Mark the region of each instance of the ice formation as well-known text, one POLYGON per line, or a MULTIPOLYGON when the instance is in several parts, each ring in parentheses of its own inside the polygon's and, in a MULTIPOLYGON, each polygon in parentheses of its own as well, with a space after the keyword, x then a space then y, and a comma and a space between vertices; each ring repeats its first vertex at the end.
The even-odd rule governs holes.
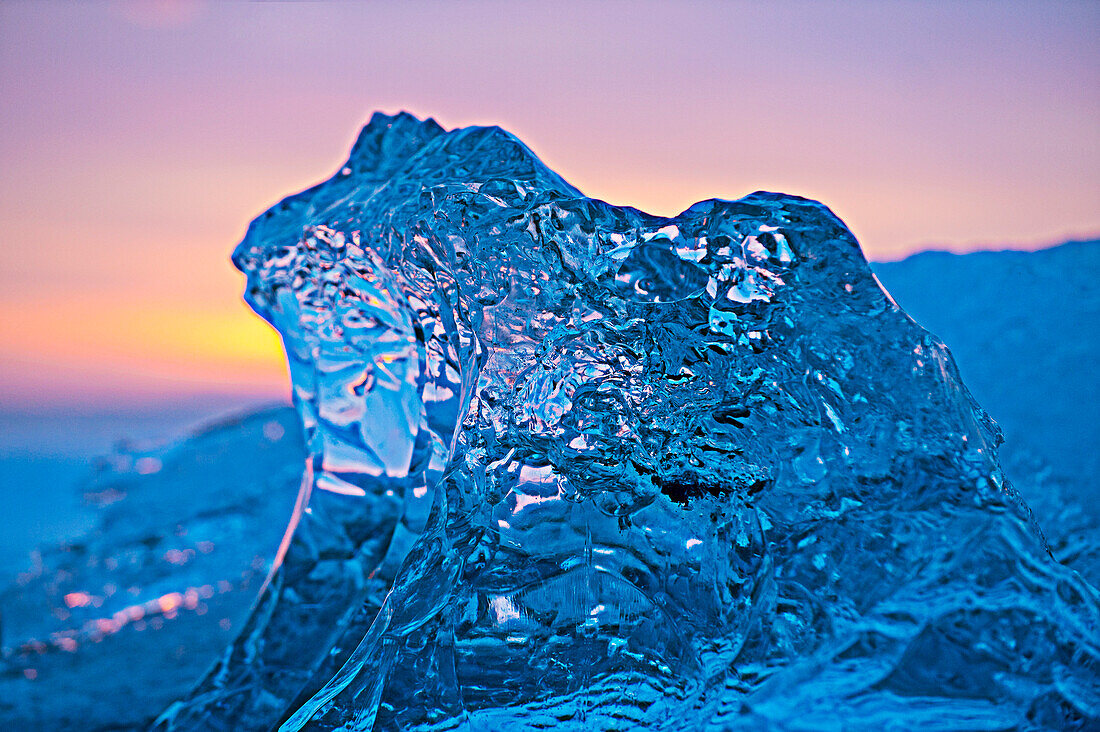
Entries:
POLYGON ((330 180, 281 202, 254 221, 233 260, 248 276, 247 300, 283 334, 310 455, 281 560, 242 634, 190 695, 164 711, 162 729, 404 730, 667 729, 996 729, 1083 726, 1100 722, 1100 603, 1095 589, 1051 558, 1029 513, 996 465, 997 429, 968 395, 944 346, 905 315, 879 286, 849 230, 819 202, 761 191, 736 201, 707 200, 669 219, 584 197, 499 127, 451 130, 401 114, 371 118, 345 166, 330 180))
POLYGON ((998 450, 998 462, 1034 514, 1056 559, 1076 570, 1095 587, 1100 586, 1100 502, 1096 501, 1100 463, 1100 383, 1100 240, 1070 242, 1039 251, 983 251, 963 255, 926 251, 901 261, 872 265, 884 286, 913 319, 947 343, 971 392, 1003 429, 1006 443, 998 450))

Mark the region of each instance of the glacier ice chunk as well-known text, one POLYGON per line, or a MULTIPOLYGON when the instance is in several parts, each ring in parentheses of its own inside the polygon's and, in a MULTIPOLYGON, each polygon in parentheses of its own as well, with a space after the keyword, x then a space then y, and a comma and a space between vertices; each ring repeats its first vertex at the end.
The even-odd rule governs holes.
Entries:
POLYGON ((793 196, 758 191, 737 201, 706 200, 669 219, 584 197, 511 135, 494 126, 450 130, 405 114, 373 116, 338 175, 273 207, 252 223, 233 260, 248 277, 247 301, 282 333, 311 456, 281 562, 240 637, 191 695, 167 710, 158 723, 165 729, 676 729, 880 729, 895 721, 941 729, 1049 728, 1096 720, 1100 606, 1095 589, 1051 558, 1029 512, 996 465, 997 428, 965 390, 946 347, 911 320, 879 286, 850 231, 825 205, 793 196))

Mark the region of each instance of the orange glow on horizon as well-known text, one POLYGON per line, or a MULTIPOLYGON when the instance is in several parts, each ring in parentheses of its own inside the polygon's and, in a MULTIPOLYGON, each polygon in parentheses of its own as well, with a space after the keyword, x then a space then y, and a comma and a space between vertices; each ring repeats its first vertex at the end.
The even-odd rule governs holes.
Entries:
POLYGON ((235 392, 267 398, 285 398, 289 393, 289 382, 280 336, 245 306, 221 309, 184 309, 161 303, 119 301, 106 295, 79 301, 36 300, 29 302, 0 302, 0 392, 6 402, 33 401, 42 387, 61 393, 72 391, 92 397, 118 393, 141 397, 142 392, 170 397, 212 392, 235 392))
POLYGON ((282 364, 281 342, 277 333, 243 305, 235 310, 211 310, 174 308, 162 304, 137 301, 127 302, 108 296, 76 302, 40 301, 21 302, 16 306, 0 302, 0 340, 5 350, 40 353, 59 358, 66 357, 111 360, 118 358, 140 358, 193 361, 200 363, 236 364, 249 368, 263 368, 275 363, 282 364), (94 320, 87 317, 89 311, 97 314, 94 320))

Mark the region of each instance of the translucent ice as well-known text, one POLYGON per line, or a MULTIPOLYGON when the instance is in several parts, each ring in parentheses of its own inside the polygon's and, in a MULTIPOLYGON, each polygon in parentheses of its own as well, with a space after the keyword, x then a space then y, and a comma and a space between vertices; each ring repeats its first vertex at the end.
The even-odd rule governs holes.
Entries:
POLYGON ((604 729, 1043 728, 1098 722, 1100 606, 1095 589, 1050 557, 1038 528, 995 464, 998 430, 968 395, 944 346, 906 316, 880 288, 846 226, 818 202, 762 191, 736 201, 704 200, 671 220, 584 197, 499 127, 452 130, 402 114, 374 116, 336 177, 277 205, 254 221, 233 259, 248 276, 247 300, 283 334, 311 456, 281 562, 240 637, 188 698, 167 709, 158 724, 173 729, 604 729))

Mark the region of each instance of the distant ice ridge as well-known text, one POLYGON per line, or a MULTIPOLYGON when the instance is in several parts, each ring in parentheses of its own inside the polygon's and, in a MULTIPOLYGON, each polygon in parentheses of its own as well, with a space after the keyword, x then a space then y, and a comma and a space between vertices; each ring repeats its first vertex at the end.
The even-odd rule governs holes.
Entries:
POLYGON ((944 345, 908 318, 879 287, 850 232, 824 205, 763 191, 736 201, 704 200, 671 220, 584 197, 499 127, 445 131, 432 120, 378 114, 364 129, 346 165, 330 181, 281 202, 254 221, 233 259, 248 276, 247 300, 283 334, 309 447, 305 478, 281 561, 241 635, 195 690, 160 716, 163 729, 522 730, 553 729, 1062 729, 1100 724, 1100 599, 1078 574, 1052 560, 1040 532, 995 462, 998 429, 969 396, 944 345))
POLYGON ((1095 449, 1100 440, 1100 339, 1100 240, 1070 242, 1040 251, 987 251, 960 255, 927 251, 902 261, 872 265, 885 286, 913 318, 948 343, 973 394, 1005 430, 1006 443, 999 452, 999 462, 1035 514, 1055 557, 1078 571, 1095 586, 1100 583, 1100 453, 1095 449))

